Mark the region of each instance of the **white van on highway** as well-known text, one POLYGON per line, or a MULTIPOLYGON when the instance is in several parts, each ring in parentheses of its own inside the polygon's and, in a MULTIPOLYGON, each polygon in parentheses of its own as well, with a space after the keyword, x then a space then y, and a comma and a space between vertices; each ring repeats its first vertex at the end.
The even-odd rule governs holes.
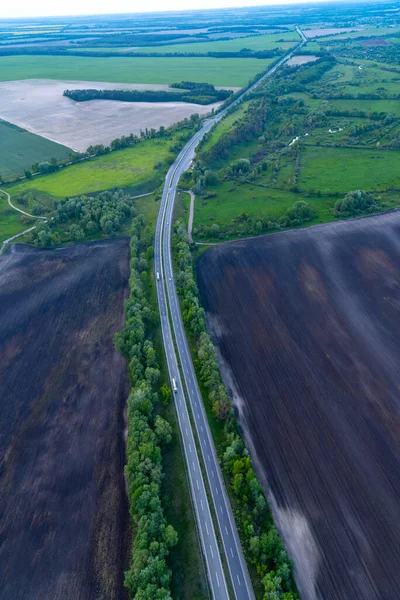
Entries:
POLYGON ((172 378, 172 387, 174 392, 176 393, 177 391, 177 387, 176 383, 175 378, 172 378))

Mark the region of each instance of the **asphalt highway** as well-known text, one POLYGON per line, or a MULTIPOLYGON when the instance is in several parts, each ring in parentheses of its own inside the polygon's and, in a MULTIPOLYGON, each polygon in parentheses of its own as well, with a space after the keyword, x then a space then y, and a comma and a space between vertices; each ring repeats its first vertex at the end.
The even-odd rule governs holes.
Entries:
POLYGON ((157 291, 164 347, 167 359, 169 374, 176 384, 174 399, 182 439, 193 503, 211 591, 214 600, 227 600, 229 596, 216 536, 189 413, 189 406, 196 431, 217 523, 236 600, 254 600, 254 595, 229 501, 218 462, 201 395, 199 389, 184 328, 174 280, 171 252, 171 229, 175 196, 180 177, 189 167, 195 155, 195 149, 202 138, 225 114, 234 105, 241 101, 245 95, 249 94, 267 77, 271 76, 306 40, 303 33, 297 29, 302 39, 301 43, 273 67, 259 80, 224 110, 213 117, 205 120, 202 127, 183 148, 167 174, 157 221, 155 237, 155 269, 157 284, 157 291), (187 393, 188 405, 184 393, 184 385, 187 393))

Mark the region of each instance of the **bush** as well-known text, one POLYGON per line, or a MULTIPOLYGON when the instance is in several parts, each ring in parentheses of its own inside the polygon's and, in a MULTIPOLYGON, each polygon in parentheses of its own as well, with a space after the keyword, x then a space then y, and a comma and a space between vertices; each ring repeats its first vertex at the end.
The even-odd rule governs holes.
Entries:
POLYGON ((344 198, 336 202, 334 208, 334 214, 338 217, 362 215, 370 213, 378 209, 379 203, 376 197, 372 194, 363 190, 354 191, 348 192, 344 198))

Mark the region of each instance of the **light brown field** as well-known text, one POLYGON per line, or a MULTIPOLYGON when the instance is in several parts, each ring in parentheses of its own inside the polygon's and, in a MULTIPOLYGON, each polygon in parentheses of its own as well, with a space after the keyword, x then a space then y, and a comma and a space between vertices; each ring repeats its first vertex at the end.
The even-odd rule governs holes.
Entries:
POLYGON ((354 31, 358 31, 362 28, 351 27, 347 28, 326 28, 316 29, 302 30, 307 38, 312 38, 317 37, 328 36, 338 34, 346 33, 354 31))
POLYGON ((195 113, 205 115, 220 104, 205 106, 180 102, 172 103, 130 103, 114 101, 97 100, 81 103, 77 103, 62 95, 65 89, 151 89, 158 90, 169 89, 169 85, 135 84, 126 84, 85 81, 62 81, 34 79, 30 80, 0 82, 0 118, 16 124, 33 133, 40 135, 78 151, 84 151, 91 144, 108 144, 115 138, 132 133, 139 134, 141 129, 167 127, 195 113))
POLYGON ((313 55, 302 55, 298 56, 295 56, 290 59, 287 63, 288 66, 295 66, 305 64, 312 62, 315 62, 318 58, 317 56, 313 55))

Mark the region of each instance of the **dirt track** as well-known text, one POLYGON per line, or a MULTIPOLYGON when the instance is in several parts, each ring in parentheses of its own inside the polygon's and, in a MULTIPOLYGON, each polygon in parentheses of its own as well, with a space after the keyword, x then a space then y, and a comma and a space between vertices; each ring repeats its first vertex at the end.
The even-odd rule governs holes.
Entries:
POLYGON ((1 387, 0 422, 0 600, 122 600, 125 596, 122 583, 127 547, 127 509, 123 477, 124 452, 123 433, 123 410, 129 388, 124 360, 113 348, 113 334, 123 326, 123 302, 128 293, 129 247, 127 238, 79 245, 59 250, 44 251, 18 245, 0 259, 0 375, 1 387))
POLYGON ((383 215, 220 245, 203 253, 197 264, 198 281, 212 332, 220 348, 225 380, 230 384, 239 418, 258 470, 268 491, 276 518, 288 548, 297 565, 297 578, 304 600, 398 600, 400 585, 400 211, 383 215))

